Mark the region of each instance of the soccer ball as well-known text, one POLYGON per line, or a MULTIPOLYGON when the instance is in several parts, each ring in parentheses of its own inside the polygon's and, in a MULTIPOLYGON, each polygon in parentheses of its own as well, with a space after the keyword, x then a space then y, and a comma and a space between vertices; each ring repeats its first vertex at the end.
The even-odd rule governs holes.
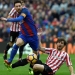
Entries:
POLYGON ((32 54, 28 54, 27 57, 28 62, 32 64, 34 64, 37 60, 37 55, 33 53, 32 54))

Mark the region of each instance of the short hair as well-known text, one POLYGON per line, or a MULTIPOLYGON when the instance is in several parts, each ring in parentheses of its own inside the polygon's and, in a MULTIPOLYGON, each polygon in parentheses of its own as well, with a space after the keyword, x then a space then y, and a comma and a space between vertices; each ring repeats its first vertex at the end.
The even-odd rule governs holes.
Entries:
POLYGON ((57 43, 61 41, 64 41, 64 45, 67 45, 67 41, 62 37, 60 37, 59 39, 58 37, 57 43))
POLYGON ((25 3, 27 1, 24 0, 20 0, 20 1, 25 3))
POLYGON ((16 0, 14 3, 14 5, 17 3, 21 3, 21 1, 20 0, 16 0))

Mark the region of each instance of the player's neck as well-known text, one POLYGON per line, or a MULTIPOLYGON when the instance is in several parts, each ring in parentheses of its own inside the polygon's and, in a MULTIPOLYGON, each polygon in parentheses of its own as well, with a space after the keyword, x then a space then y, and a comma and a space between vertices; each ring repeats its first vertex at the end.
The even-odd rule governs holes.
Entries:
POLYGON ((58 49, 58 51, 62 52, 62 50, 58 49))

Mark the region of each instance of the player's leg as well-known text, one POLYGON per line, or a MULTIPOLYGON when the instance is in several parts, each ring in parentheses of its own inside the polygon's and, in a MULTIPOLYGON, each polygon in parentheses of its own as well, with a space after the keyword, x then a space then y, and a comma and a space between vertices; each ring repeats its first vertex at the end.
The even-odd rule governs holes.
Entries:
POLYGON ((19 60, 21 60, 22 59, 23 51, 25 44, 23 45, 19 48, 19 60))
POLYGON ((18 38, 15 45, 13 46, 10 56, 11 57, 7 60, 10 62, 12 62, 13 59, 16 54, 19 47, 24 44, 24 41, 20 38, 18 38))
POLYGON ((16 62, 13 64, 12 63, 12 68, 17 68, 15 67, 23 66, 29 63, 25 61, 28 60, 26 58, 21 60, 20 60, 16 62))
POLYGON ((52 70, 48 65, 44 64, 40 65, 42 64, 35 64, 33 67, 34 72, 38 71, 41 72, 42 75, 53 75, 53 71, 52 70))
MULTIPOLYGON (((37 35, 36 37, 34 36, 32 37, 31 37, 28 39, 30 47, 33 49, 33 53, 37 54, 38 59, 39 59, 39 55, 40 56, 38 51, 39 43, 37 35)), ((33 72, 32 71, 29 67, 29 74, 33 72)), ((31 68, 31 63, 30 66, 31 68)))
POLYGON ((7 68, 9 71, 17 67, 24 66, 27 64, 28 64, 28 62, 26 58, 24 59, 18 60, 18 61, 14 63, 9 65, 7 68), (26 63, 26 61, 27 61, 27 62, 26 63))
POLYGON ((3 59, 5 59, 3 60, 7 59, 7 53, 10 48, 11 46, 12 48, 14 41, 15 43, 15 36, 13 32, 11 30, 10 35, 10 37, 9 42, 8 42, 4 51, 3 59))
MULTIPOLYGON (((24 66, 29 63, 25 61, 28 60, 26 58, 21 60, 20 60, 10 65, 8 69, 10 71, 12 69, 16 68, 17 67, 24 66)), ((41 73, 37 71, 38 72, 34 72, 33 70, 33 75, 39 75, 41 73)), ((30 67, 33 68, 33 67, 34 66, 30 67)))
POLYGON ((9 44, 8 42, 4 51, 3 59, 6 60, 7 58, 7 53, 10 48, 11 46, 12 48, 12 42, 9 42, 9 44))
POLYGON ((40 55, 38 51, 39 45, 39 40, 37 36, 32 36, 34 37, 31 37, 28 39, 30 47, 33 49, 33 53, 37 54, 39 60, 40 55))
MULTIPOLYGON (((11 57, 7 60, 5 62, 6 65, 10 65, 13 59, 16 54, 19 47, 20 46, 21 46, 25 43, 27 42, 25 42, 26 40, 25 36, 21 34, 21 36, 20 34, 16 42, 17 43, 13 46, 10 56, 11 57)), ((27 61, 28 60, 24 61, 27 62, 27 61)))
POLYGON ((40 72, 39 71, 35 72, 33 70, 33 75, 40 75, 40 72))
POLYGON ((10 57, 8 60, 8 62, 10 62, 11 63, 13 59, 16 54, 19 47, 24 44, 24 42, 22 38, 21 39, 22 36, 18 38, 17 38, 19 34, 19 32, 17 32, 13 35, 15 35, 15 38, 16 42, 12 48, 11 52, 10 57), (16 41, 16 39, 17 39, 17 40, 16 41))

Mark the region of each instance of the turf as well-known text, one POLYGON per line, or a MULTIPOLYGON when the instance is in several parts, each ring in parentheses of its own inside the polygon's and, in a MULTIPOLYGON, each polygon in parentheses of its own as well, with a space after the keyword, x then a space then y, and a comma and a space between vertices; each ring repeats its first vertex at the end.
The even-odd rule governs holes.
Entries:
MULTIPOLYGON (((7 71, 7 70, 3 63, 3 54, 0 54, 0 75, 29 75, 29 71, 28 68, 29 70, 29 65, 24 66, 22 67, 18 67, 14 69, 11 70, 13 71, 7 71)), ((70 73, 68 69, 68 68, 64 62, 63 66, 61 66, 61 67, 56 73, 56 75, 70 75, 70 73)), ((75 55, 70 55, 70 57, 72 61, 74 69, 75 71, 75 55)), ((43 62, 45 62, 47 57, 47 55, 46 54, 42 54, 40 58, 43 62)), ((13 63, 18 60, 18 55, 16 55, 14 59, 13 63)), ((25 55, 24 53, 23 58, 27 56, 25 55)))

